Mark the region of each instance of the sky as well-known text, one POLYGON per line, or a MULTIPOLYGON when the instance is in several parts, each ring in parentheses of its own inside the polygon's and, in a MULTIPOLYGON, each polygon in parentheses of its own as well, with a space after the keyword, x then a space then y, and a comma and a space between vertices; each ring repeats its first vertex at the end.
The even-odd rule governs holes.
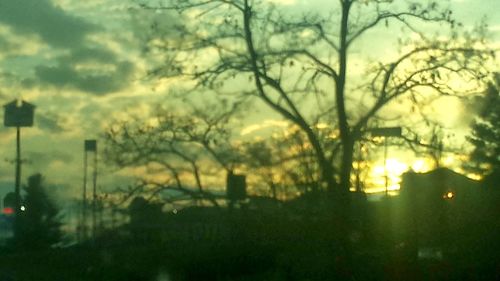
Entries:
MULTIPOLYGON (((156 18, 161 29, 168 30, 174 20, 158 12, 141 10, 132 1, 118 0, 0 0, 0 103, 4 104, 18 97, 36 105, 35 126, 22 129, 23 169, 23 179, 35 172, 43 173, 49 182, 59 187, 57 192, 66 196, 79 194, 81 187, 83 159, 83 140, 98 138, 109 123, 124 116, 131 111, 147 113, 154 103, 168 103, 169 89, 175 88, 174 82, 148 77, 147 72, 158 61, 144 50, 150 24, 149 19, 156 18)), ((450 5, 467 28, 485 17, 490 25, 490 38, 493 46, 500 47, 500 2, 496 0, 451 0, 450 5)), ((0 181, 5 184, 13 181, 15 167, 12 163, 15 153, 15 129, 0 126, 0 181)), ((320 10, 329 5, 330 0, 268 0, 285 9, 296 12, 305 9, 320 10)), ((114 170, 102 165, 99 174, 99 183, 103 188, 128 183, 126 176, 113 174, 114 170)), ((260 114, 250 118, 249 125, 279 123, 279 118, 271 114, 260 114)), ((367 40, 376 40, 381 35, 374 32, 367 40)), ((361 64, 368 57, 357 57, 361 64)), ((250 128, 240 128, 246 135, 250 128)))

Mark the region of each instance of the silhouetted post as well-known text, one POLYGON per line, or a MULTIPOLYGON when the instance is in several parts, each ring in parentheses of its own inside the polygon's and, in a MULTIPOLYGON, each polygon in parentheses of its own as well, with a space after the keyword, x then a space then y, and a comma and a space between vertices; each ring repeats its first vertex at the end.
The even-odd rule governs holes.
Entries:
POLYGON ((21 138, 20 132, 20 128, 18 125, 16 128, 16 159, 15 180, 15 187, 16 203, 15 207, 16 213, 16 215, 21 208, 20 186, 21 176, 21 155, 20 136, 21 138))
POLYGON ((14 100, 4 105, 4 125, 7 127, 16 127, 16 149, 15 172, 15 216, 16 220, 14 226, 14 230, 15 236, 17 232, 19 212, 21 211, 21 197, 20 192, 21 170, 21 127, 29 127, 33 126, 34 116, 34 110, 35 106, 21 100, 14 100))
POLYGON ((384 128, 378 128, 372 129, 371 134, 374 137, 384 137, 384 162, 385 184, 385 194, 388 195, 388 177, 387 162, 388 144, 387 139, 388 141, 388 137, 400 137, 402 134, 402 128, 400 127, 388 127, 384 128))
POLYGON ((81 233, 81 239, 83 240, 87 238, 87 211, 88 207, 87 196, 87 187, 88 165, 88 153, 90 152, 94 153, 94 167, 93 176, 92 183, 93 181, 92 212, 92 236, 94 237, 95 233, 96 217, 95 211, 96 189, 96 177, 97 173, 96 171, 97 167, 96 144, 96 140, 84 140, 84 166, 82 204, 82 210, 81 233))
POLYGON ((357 166, 356 173, 356 182, 355 186, 356 192, 362 192, 361 183, 360 172, 361 174, 361 162, 363 157, 362 155, 363 149, 363 145, 360 141, 358 152, 357 166))
POLYGON ((387 219, 387 225, 386 229, 388 229, 387 237, 387 241, 391 242, 393 238, 393 225, 392 208, 391 204, 393 203, 388 196, 388 171, 387 166, 388 144, 388 137, 400 137, 402 134, 402 127, 387 127, 385 128, 376 128, 372 130, 371 135, 373 136, 384 137, 384 162, 385 184, 385 194, 386 198, 383 210, 385 219, 387 219))
POLYGON ((86 199, 87 197, 86 193, 87 177, 87 147, 86 142, 84 148, 84 153, 83 158, 84 156, 83 167, 84 171, 83 172, 83 182, 82 195, 81 218, 80 225, 79 238, 80 242, 86 239, 86 221, 87 221, 86 217, 87 203, 86 199))
POLYGON ((102 232, 104 228, 104 200, 106 196, 105 194, 104 196, 100 196, 98 203, 99 219, 99 224, 98 222, 99 228, 99 232, 102 232))
POLYGON ((388 193, 388 177, 387 160, 388 146, 387 137, 385 137, 384 140, 384 168, 385 186, 385 194, 387 197, 388 193))
POLYGON ((237 175, 230 171, 227 175, 226 190, 226 195, 228 200, 229 198, 229 208, 233 208, 235 203, 241 200, 245 200, 247 195, 246 194, 246 176, 244 175, 237 175))
POLYGON ((97 150, 96 145, 95 143, 94 152, 94 160, 93 183, 93 191, 92 212, 92 235, 94 239, 95 239, 97 231, 97 202, 97 150))

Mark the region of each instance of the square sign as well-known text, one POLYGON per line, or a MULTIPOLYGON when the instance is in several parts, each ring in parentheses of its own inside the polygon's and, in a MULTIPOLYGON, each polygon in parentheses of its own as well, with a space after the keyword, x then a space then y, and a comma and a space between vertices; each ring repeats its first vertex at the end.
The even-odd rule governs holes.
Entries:
POLYGON ((34 116, 34 112, 35 106, 29 103, 22 101, 15 100, 11 102, 4 105, 4 125, 7 127, 29 127, 33 126, 34 116))
POLYGON ((389 136, 396 137, 400 137, 402 134, 402 128, 400 127, 387 127, 385 128, 375 128, 371 130, 372 132, 372 136, 377 137, 375 136, 384 137, 391 137, 389 136))
POLYGON ((95 152, 97 147, 97 145, 96 140, 85 140, 84 145, 85 152, 86 151, 90 151, 95 152))

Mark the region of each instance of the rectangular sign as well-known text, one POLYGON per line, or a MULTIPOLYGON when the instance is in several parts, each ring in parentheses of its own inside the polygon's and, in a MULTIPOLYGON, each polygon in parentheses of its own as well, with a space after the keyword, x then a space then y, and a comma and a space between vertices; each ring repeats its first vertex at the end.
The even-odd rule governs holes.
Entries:
POLYGON ((95 152, 97 147, 96 140, 85 140, 84 147, 85 151, 90 151, 95 152))
POLYGON ((5 105, 4 106, 4 125, 7 127, 29 127, 33 126, 34 116, 34 106, 26 102, 22 101, 19 104, 17 100, 15 100, 5 105))
POLYGON ((371 129, 371 135, 375 137, 378 136, 389 137, 387 136, 400 137, 402 134, 402 128, 400 127, 387 127, 383 128, 377 128, 371 129))

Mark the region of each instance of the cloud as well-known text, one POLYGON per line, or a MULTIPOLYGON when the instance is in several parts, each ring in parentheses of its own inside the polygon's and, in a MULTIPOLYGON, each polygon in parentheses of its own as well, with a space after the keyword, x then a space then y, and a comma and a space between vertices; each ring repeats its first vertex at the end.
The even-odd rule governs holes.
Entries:
POLYGON ((7 50, 9 50, 13 48, 15 46, 9 41, 5 39, 7 38, 1 37, 0 38, 0 51, 3 52, 7 50))
POLYGON ((44 43, 35 35, 28 36, 26 35, 20 35, 14 31, 8 26, 2 25, 0 21, 0 60, 9 57, 14 57, 26 55, 31 55, 36 53, 44 43))
POLYGON ((266 120, 262 123, 258 124, 253 124, 246 127, 241 130, 240 135, 242 136, 250 134, 256 131, 268 128, 276 128, 274 127, 284 128, 288 126, 290 124, 286 122, 278 120, 266 120))
POLYGON ((50 113, 37 113, 36 116, 36 121, 37 127, 41 129, 50 133, 60 133, 65 131, 65 129, 60 123, 60 117, 54 114, 50 113))
POLYGON ((120 60, 110 51, 103 48, 87 48, 83 47, 72 51, 69 55, 59 57, 56 64, 51 66, 40 65, 35 68, 35 74, 41 83, 58 87, 66 87, 97 95, 102 95, 118 91, 125 88, 129 85, 135 69, 133 63, 124 60, 120 60))
POLYGON ((34 168, 39 170, 43 170, 43 167, 46 167, 55 161, 59 161, 67 163, 74 161, 75 156, 65 151, 55 150, 50 151, 45 151, 41 152, 37 151, 28 151, 23 155, 34 168))
POLYGON ((274 4, 285 5, 292 5, 296 4, 296 1, 294 0, 269 0, 267 1, 274 4))
POLYGON ((97 29, 96 26, 83 20, 83 19, 70 15, 60 8, 56 6, 49 0, 0 0, 0 22, 9 26, 16 32, 30 35, 34 33, 39 35, 42 40, 51 45, 57 47, 70 48, 81 45, 84 41, 87 34, 97 29))
MULTIPOLYGON (((32 151, 28 150, 23 153, 23 158, 27 161, 25 166, 23 168, 23 181, 29 174, 42 173, 47 180, 52 183, 59 184, 73 180, 77 175, 73 173, 72 168, 75 169, 74 163, 80 159, 76 158, 81 154, 73 155, 70 150, 62 151, 64 150, 51 150, 47 149, 43 151, 32 151)), ((53 143, 46 143, 46 145, 60 145, 60 143, 55 142, 53 143)))

